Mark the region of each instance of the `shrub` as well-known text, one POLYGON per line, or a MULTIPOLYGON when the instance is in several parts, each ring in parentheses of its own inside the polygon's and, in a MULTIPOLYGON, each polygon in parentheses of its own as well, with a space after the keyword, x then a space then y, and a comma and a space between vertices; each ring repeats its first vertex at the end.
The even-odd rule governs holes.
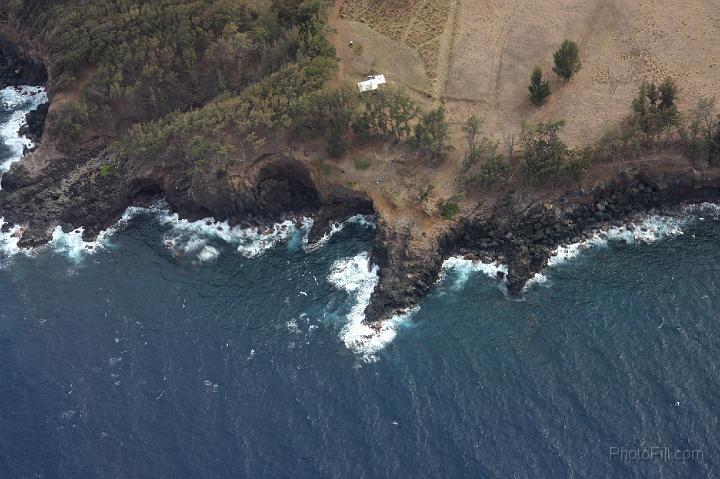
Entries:
POLYGON ((441 215, 444 219, 448 220, 452 219, 459 213, 460 209, 458 204, 450 201, 442 203, 441 210, 441 215))
POLYGON ((483 186, 491 186, 507 179, 511 170, 510 164, 504 159, 498 155, 491 158, 481 166, 478 173, 470 180, 483 186))
POLYGON ((531 75, 531 82, 528 88, 530 99, 533 105, 541 105, 550 94, 550 90, 549 81, 542 79, 542 69, 538 66, 536 66, 531 75))
POLYGON ((562 173, 564 177, 576 181, 581 179, 587 171, 591 163, 592 149, 588 147, 584 148, 570 149, 567 161, 562 168, 562 173))
POLYGON ((64 104, 57 110, 51 114, 48 123, 48 133, 53 137, 60 141, 61 145, 66 149, 72 149, 78 141, 82 138, 85 126, 90 116, 90 110, 86 104, 78 102, 69 102, 64 104))
POLYGON ((99 173, 100 177, 105 178, 110 176, 116 173, 116 166, 111 164, 102 164, 99 169, 99 173))
POLYGON ((561 45, 561 47, 554 53, 554 63, 553 72, 567 81, 569 81, 573 75, 581 69, 582 65, 579 57, 579 53, 577 44, 570 40, 565 40, 561 45))

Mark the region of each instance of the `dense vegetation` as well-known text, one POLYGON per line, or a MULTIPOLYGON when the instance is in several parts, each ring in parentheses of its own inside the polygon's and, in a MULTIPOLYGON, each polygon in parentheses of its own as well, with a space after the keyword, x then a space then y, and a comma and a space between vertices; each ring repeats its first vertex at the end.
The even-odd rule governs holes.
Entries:
POLYGON ((289 64, 319 57, 334 57, 334 52, 325 39, 324 0, 138 0, 11 0, 7 8, 11 20, 34 33, 42 45, 48 45, 49 72, 53 81, 51 88, 56 92, 80 85, 79 100, 66 104, 54 122, 55 134, 70 143, 79 139, 85 124, 111 114, 130 117, 134 121, 152 120, 173 112, 199 106, 221 95, 230 96, 289 64))

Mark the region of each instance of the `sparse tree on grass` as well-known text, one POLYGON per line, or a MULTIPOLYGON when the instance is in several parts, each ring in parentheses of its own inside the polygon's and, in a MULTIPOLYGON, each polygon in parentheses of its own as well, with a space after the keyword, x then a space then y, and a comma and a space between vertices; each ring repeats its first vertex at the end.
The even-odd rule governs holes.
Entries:
POLYGON ((537 106, 541 105, 550 94, 550 90, 549 81, 542 79, 542 69, 538 66, 536 66, 533 71, 531 77, 531 82, 528 88, 531 102, 537 106))
POLYGON ((579 58, 579 52, 577 44, 570 40, 565 40, 561 45, 560 49, 554 53, 554 63, 553 72, 567 81, 571 79, 573 75, 581 69, 582 64, 579 58))

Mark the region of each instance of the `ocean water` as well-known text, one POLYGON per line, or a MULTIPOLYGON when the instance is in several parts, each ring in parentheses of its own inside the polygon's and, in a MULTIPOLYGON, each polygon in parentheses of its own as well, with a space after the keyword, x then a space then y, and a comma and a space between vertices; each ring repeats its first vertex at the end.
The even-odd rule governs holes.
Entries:
MULTIPOLYGON (((268 231, 242 230, 211 221, 183 222, 159 204, 150 210, 131 209, 119 224, 93 244, 83 243, 80 232, 57 232, 51 245, 32 251, 19 251, 11 231, 0 236, 0 478, 251 478, 668 477, 718 477, 720 473, 720 279, 720 222, 712 205, 688 211, 688 218, 650 218, 635 231, 617 229, 563 249, 518 300, 508 299, 494 273, 504 267, 450 259, 436 288, 416 309, 373 330, 362 325, 362 312, 378 274, 367 266, 373 231, 372 219, 359 217, 336 227, 320 247, 308 248, 303 239, 310 222, 281 224, 268 231)), ((7 148, 0 162, 14 160, 17 149, 7 148)), ((33 104, 31 100, 4 109, 16 112, 33 104)), ((20 140, 3 133, 12 145, 20 140)))

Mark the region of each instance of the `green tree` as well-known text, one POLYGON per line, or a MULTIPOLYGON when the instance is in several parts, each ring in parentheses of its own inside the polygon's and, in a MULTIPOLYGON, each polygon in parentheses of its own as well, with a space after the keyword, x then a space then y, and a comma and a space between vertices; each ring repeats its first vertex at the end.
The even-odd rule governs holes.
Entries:
POLYGON ((568 155, 568 148, 560 138, 559 133, 566 122, 560 121, 541 123, 536 125, 522 124, 520 136, 520 141, 524 148, 521 166, 521 171, 526 181, 532 184, 545 183, 560 177, 563 165, 568 155))
POLYGON ((551 92, 550 90, 549 81, 542 79, 542 69, 538 66, 536 66, 533 71, 531 77, 531 82, 528 88, 530 97, 532 104, 537 106, 542 104, 545 100, 545 98, 549 96, 551 92))
POLYGON ((387 115, 390 121, 390 126, 392 133, 397 140, 409 135, 411 131, 410 122, 417 117, 419 110, 417 106, 404 90, 398 89, 390 89, 385 95, 386 102, 388 111, 387 115))
POLYGON ((339 125, 335 125, 331 130, 326 142, 325 148, 329 155, 335 157, 340 157, 347 151, 347 141, 345 138, 345 130, 339 125))
POLYGON ((637 96, 632 101, 633 123, 643 137, 643 147, 648 148, 656 144, 657 138, 664 130, 667 134, 668 143, 673 129, 679 125, 680 117, 676 104, 679 90, 672 78, 668 78, 658 87, 655 83, 643 82, 640 87, 637 96))
POLYGON ((467 149, 464 156, 461 167, 463 172, 467 171, 480 159, 480 149, 479 147, 482 124, 482 120, 475 115, 470 116, 462 128, 467 144, 467 149))
POLYGON ((447 157, 448 151, 452 148, 448 145, 449 135, 449 126, 445 118, 445 109, 441 106, 423 115, 420 120, 415 126, 414 133, 413 144, 425 158, 427 165, 431 167, 435 166, 443 162, 447 157))
POLYGON ((716 107, 716 100, 713 96, 712 98, 701 98, 696 105, 690 112, 689 125, 689 136, 686 141, 690 155, 700 162, 701 166, 716 165, 720 164, 720 115, 716 107))
POLYGON ((567 81, 571 79, 573 75, 581 69, 582 64, 579 58, 579 52, 577 44, 570 40, 565 40, 554 54, 554 63, 553 72, 567 81))

